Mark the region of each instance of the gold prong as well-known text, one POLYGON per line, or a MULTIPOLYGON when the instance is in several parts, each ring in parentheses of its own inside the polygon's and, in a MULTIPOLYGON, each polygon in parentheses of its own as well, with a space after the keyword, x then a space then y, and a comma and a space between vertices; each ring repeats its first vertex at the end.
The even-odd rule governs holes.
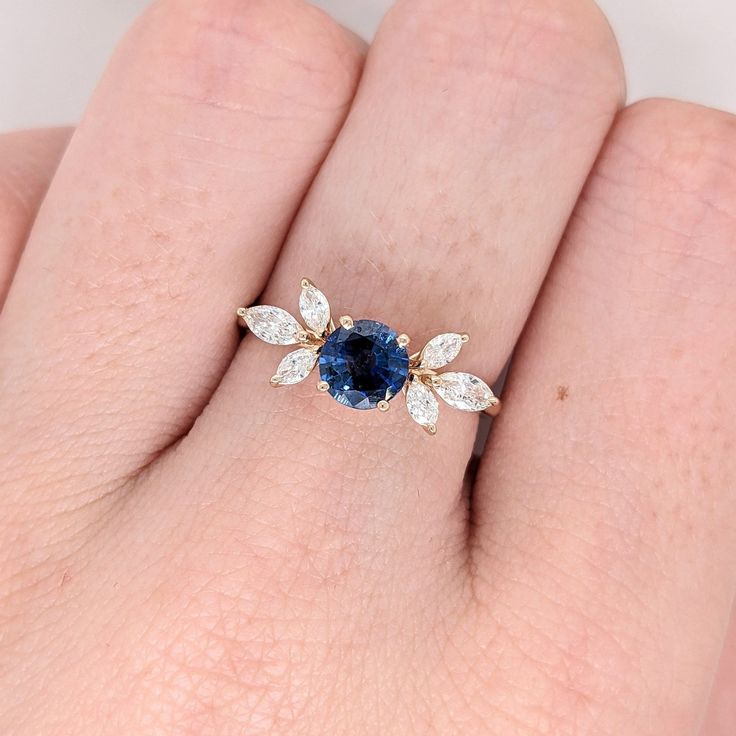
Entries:
POLYGON ((384 400, 382 400, 378 402, 377 407, 380 411, 385 412, 386 412, 390 409, 390 405, 388 401, 384 400))
POLYGON ((430 435, 432 436, 436 435, 437 431, 437 428, 435 424, 428 424, 426 425, 422 425, 423 429, 430 435))
POLYGON ((302 289, 306 289, 312 287, 314 287, 314 284, 310 279, 306 278, 302 278, 301 281, 301 287, 302 289))
POLYGON ((494 397, 494 398, 490 406, 484 410, 484 413, 490 416, 495 417, 500 413, 501 409, 501 403, 500 399, 494 397))
POLYGON ((397 341, 398 343, 401 347, 405 347, 409 345, 410 341, 410 340, 409 336, 403 333, 398 336, 397 341))
POLYGON ((327 392, 329 389, 329 385, 327 382, 323 381, 319 381, 317 385, 317 389, 321 392, 327 392))
POLYGON ((462 333, 461 336, 461 342, 464 343, 468 343, 470 336, 466 333, 462 333))
POLYGON ((282 381, 282 377, 280 375, 276 374, 277 375, 272 376, 270 380, 270 385, 275 388, 279 387, 280 386, 282 381))
POLYGON ((239 307, 236 312, 237 316, 244 319, 247 313, 247 309, 244 307, 239 307))
POLYGON ((340 317, 339 321, 342 327, 346 329, 352 329, 354 325, 353 319, 349 315, 345 315, 340 317))
POLYGON ((297 340, 301 343, 305 343, 309 341, 309 334, 304 330, 300 330, 297 334, 297 340))
POLYGON ((433 387, 437 387, 441 385, 442 385, 442 383, 441 379, 438 375, 434 375, 430 377, 430 381, 433 387))

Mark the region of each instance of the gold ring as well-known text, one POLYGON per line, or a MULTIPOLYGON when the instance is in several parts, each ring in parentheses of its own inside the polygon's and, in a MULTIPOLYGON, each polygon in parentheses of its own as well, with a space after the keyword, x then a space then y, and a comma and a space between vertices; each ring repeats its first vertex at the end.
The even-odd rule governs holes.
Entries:
POLYGON ((367 319, 356 320, 345 314, 335 325, 327 298, 308 278, 301 281, 299 308, 305 327, 288 312, 280 307, 261 305, 238 308, 237 314, 256 337, 270 344, 300 346, 282 359, 270 381, 272 387, 297 384, 305 380, 317 365, 320 377, 317 388, 351 409, 388 411, 392 398, 404 392, 409 415, 431 435, 436 434, 439 406, 435 393, 450 406, 467 412, 485 412, 494 416, 500 411, 500 401, 483 380, 469 373, 457 372, 438 372, 455 359, 469 338, 466 333, 447 332, 432 338, 420 351, 410 355, 408 349, 410 338, 381 322, 367 319))

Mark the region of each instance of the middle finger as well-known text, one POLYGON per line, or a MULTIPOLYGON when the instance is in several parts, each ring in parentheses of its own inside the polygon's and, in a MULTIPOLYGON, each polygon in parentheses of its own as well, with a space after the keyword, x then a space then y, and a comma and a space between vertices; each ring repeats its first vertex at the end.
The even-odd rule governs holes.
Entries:
MULTIPOLYGON (((622 97, 621 71, 615 44, 607 24, 593 4, 576 0, 490 3, 416 0, 397 3, 377 34, 350 116, 306 201, 262 301, 295 311, 300 276, 310 276, 329 296, 334 313, 378 319, 411 336, 414 350, 438 332, 467 331, 473 338, 450 370, 470 371, 491 381, 506 361, 522 327, 570 213, 622 97)), ((443 405, 436 439, 425 436, 408 416, 399 396, 388 413, 353 411, 316 392, 316 374, 302 384, 273 391, 267 383, 285 352, 247 337, 208 409, 187 441, 188 451, 208 453, 204 474, 226 479, 225 488, 241 489, 257 467, 297 488, 287 494, 274 492, 272 482, 249 487, 245 503, 254 502, 260 516, 273 514, 272 528, 293 521, 294 504, 306 510, 298 520, 310 529, 339 507, 341 529, 361 532, 369 518, 384 541, 390 528, 402 528, 399 546, 431 560, 450 529, 461 534, 466 520, 457 499, 477 424, 472 418, 443 405)))

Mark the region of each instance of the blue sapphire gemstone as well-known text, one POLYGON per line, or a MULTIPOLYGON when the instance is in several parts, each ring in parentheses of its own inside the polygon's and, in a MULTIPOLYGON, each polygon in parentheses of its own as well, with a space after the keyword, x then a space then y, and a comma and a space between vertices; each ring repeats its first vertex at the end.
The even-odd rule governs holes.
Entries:
POLYGON ((329 335, 320 353, 319 366, 321 380, 329 385, 328 392, 339 402, 349 407, 362 410, 375 408, 380 401, 389 400, 401 390, 408 377, 409 359, 406 348, 398 344, 397 333, 386 325, 373 320, 357 320, 351 328, 339 327, 329 335))

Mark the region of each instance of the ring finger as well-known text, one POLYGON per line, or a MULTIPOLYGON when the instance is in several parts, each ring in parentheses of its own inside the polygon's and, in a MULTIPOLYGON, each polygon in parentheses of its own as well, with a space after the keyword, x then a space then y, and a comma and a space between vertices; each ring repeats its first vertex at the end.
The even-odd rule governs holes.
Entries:
MULTIPOLYGON (((329 296, 335 313, 379 319, 412 336, 417 348, 438 332, 467 331, 473 337, 456 366, 492 380, 504 364, 523 325, 562 232, 622 96, 621 72, 615 45, 607 25, 592 4, 573 2, 515 2, 496 4, 417 0, 398 3, 383 23, 372 48, 349 118, 308 196, 265 294, 265 302, 294 309, 301 275, 310 275, 329 296)), ((224 487, 238 490, 227 507, 244 504, 247 517, 258 507, 259 522, 281 529, 299 507, 299 525, 309 535, 324 525, 325 512, 340 514, 339 529, 361 535, 369 522, 383 545, 390 535, 397 541, 393 571, 402 576, 406 566, 444 554, 448 535, 463 538, 466 519, 458 497, 476 426, 475 420, 443 406, 438 438, 428 438, 410 420, 399 398, 388 413, 352 411, 317 393, 315 376, 303 384, 272 391, 267 383, 284 352, 248 338, 186 445, 190 452, 206 453, 205 476, 225 477, 224 487), (274 494, 272 483, 253 484, 254 471, 278 457, 278 469, 268 471, 290 485, 299 477, 294 493, 274 494), (245 501, 241 491, 249 478, 245 501)))

